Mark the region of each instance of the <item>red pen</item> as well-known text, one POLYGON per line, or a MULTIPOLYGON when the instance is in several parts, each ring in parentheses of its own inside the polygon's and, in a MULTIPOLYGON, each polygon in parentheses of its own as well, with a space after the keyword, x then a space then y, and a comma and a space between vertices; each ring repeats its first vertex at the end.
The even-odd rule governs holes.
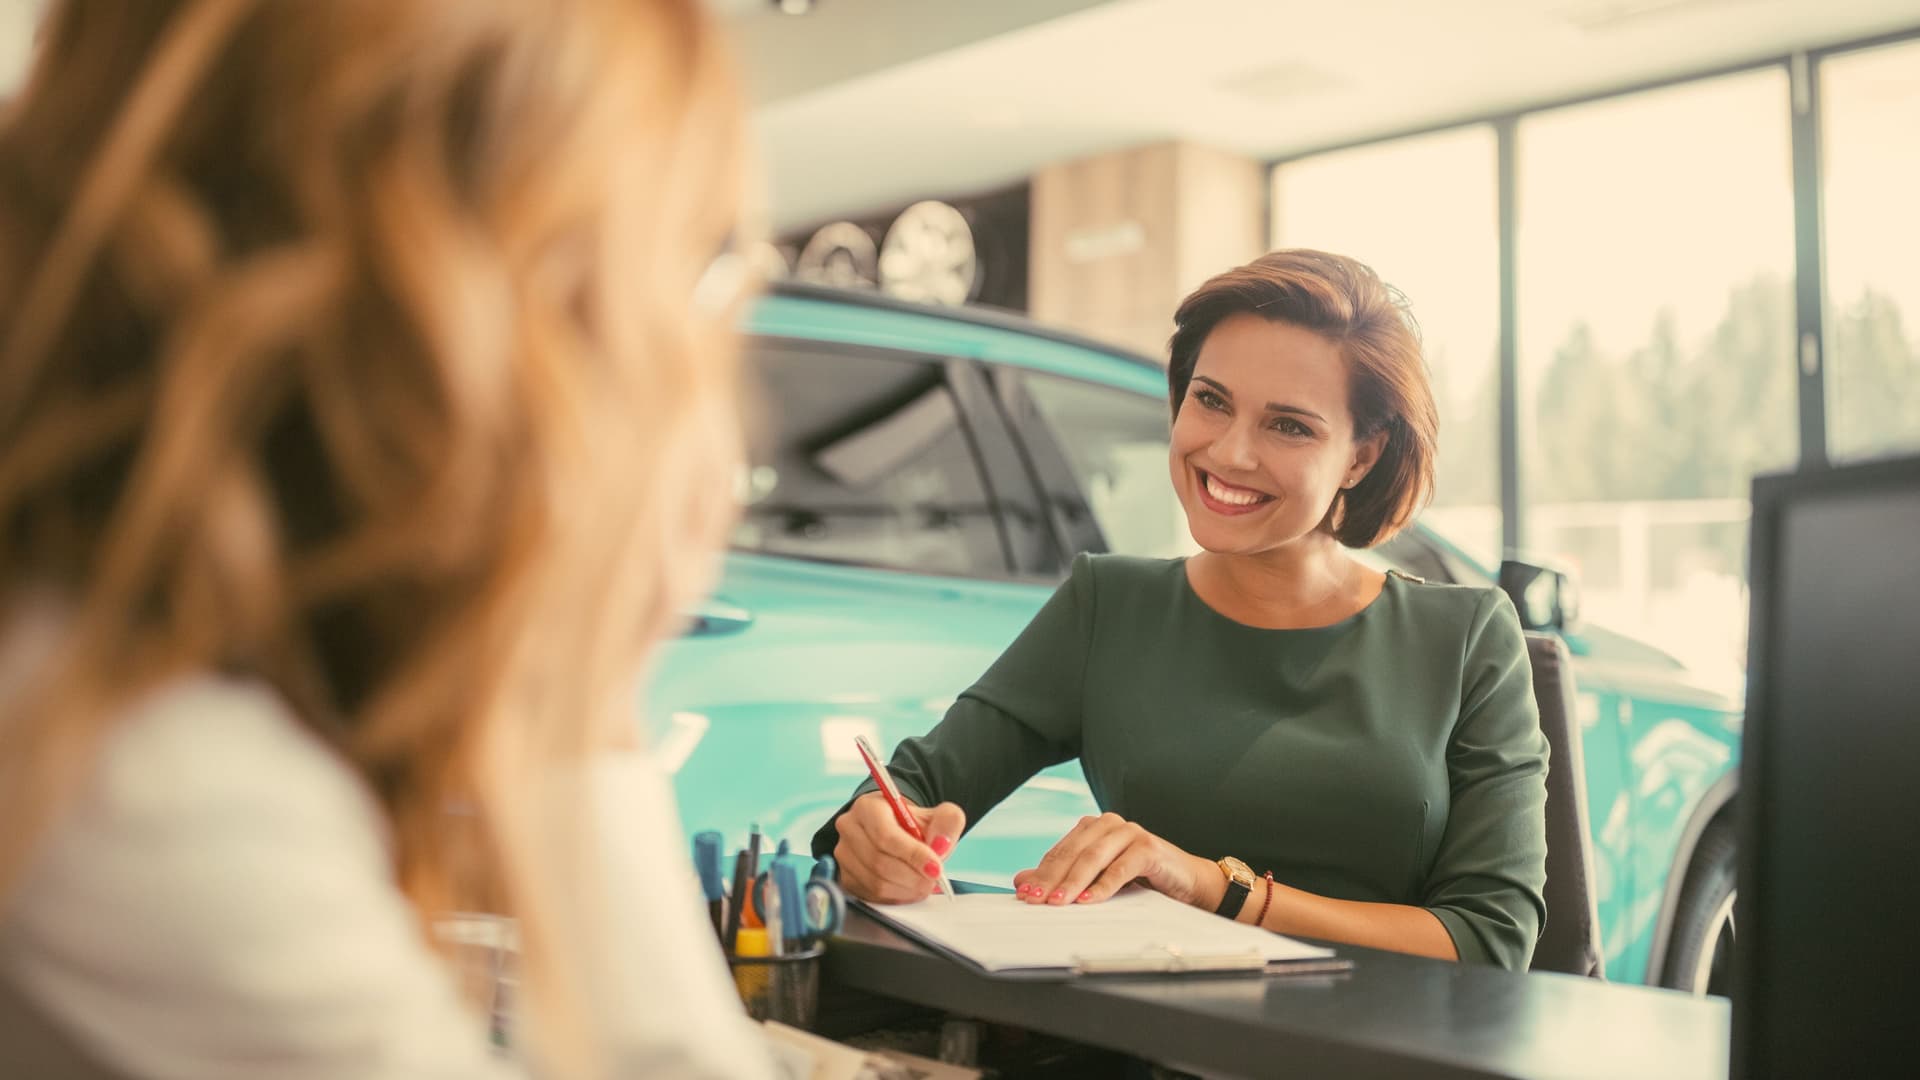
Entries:
MULTIPOLYGON (((916 840, 926 844, 927 839, 915 818, 911 814, 890 774, 866 738, 858 735, 854 739, 870 773, 893 812, 896 819, 903 829, 916 840)), ((937 879, 940 889, 952 900, 955 894, 943 866, 940 866, 937 879)))

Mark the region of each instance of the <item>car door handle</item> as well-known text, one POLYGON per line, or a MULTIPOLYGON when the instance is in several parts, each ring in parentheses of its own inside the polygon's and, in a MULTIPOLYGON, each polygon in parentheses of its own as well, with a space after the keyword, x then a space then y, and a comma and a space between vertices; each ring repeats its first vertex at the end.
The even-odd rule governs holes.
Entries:
POLYGON ((717 600, 708 600, 688 614, 688 625, 682 636, 693 637, 730 635, 747 629, 753 623, 753 614, 746 609, 717 600))

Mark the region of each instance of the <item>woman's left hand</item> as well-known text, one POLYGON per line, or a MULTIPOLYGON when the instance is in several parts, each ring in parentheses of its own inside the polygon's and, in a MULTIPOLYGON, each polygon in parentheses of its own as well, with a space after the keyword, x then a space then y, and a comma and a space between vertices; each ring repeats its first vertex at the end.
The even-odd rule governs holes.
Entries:
POLYGON ((1215 863, 1188 853, 1118 815, 1109 812, 1096 817, 1085 817, 1049 851, 1038 867, 1015 874, 1016 893, 1026 902, 1058 905, 1102 902, 1130 882, 1139 880, 1159 892, 1189 904, 1213 910, 1224 892, 1225 878, 1215 863))

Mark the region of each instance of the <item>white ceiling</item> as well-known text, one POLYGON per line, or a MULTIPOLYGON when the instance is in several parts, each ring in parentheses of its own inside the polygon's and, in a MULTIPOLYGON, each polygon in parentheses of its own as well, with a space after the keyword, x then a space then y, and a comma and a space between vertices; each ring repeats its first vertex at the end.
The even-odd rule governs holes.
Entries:
MULTIPOLYGON (((1920 0, 1114 0, 932 52, 897 18, 892 22, 902 62, 881 66, 872 52, 841 81, 823 82, 813 50, 799 50, 797 27, 858 0, 821 0, 815 14, 796 18, 775 14, 769 5, 727 0, 751 77, 762 85, 799 86, 787 72, 799 53, 813 58, 812 88, 789 94, 760 93, 755 122, 770 179, 772 216, 780 229, 889 207, 921 196, 962 195, 1017 181, 1048 163, 1165 138, 1189 139, 1262 158, 1279 157, 1378 135, 1497 112, 1920 26, 1920 0)), ((930 11, 939 0, 896 0, 895 9, 930 11)))
POLYGON ((752 59, 749 75, 756 103, 780 100, 1015 31, 1046 20, 1111 1, 1100 0, 818 0, 802 18, 779 14, 775 0, 704 0, 707 7, 729 19, 741 52, 752 59))
MULTIPOLYGON (((755 113, 775 224, 783 228, 895 206, 917 197, 963 195, 1018 181, 1045 164, 1160 139, 1187 139, 1266 158, 1920 26, 1920 0, 1057 0, 821 0, 809 16, 779 15, 771 0, 707 0, 735 29, 758 104, 755 113)), ((0 97, 13 89, 23 71, 39 0, 0 0, 0 97)))

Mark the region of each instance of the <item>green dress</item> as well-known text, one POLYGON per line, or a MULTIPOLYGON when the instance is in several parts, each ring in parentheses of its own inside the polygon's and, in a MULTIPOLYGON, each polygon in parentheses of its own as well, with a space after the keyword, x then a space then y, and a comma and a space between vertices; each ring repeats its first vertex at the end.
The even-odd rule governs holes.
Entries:
MULTIPOLYGON (((1424 906, 1445 926, 1463 959, 1525 970, 1544 921, 1546 756, 1522 632, 1509 601, 1495 589, 1429 584, 1390 573, 1379 597, 1358 613, 1329 627, 1282 630, 1252 628, 1217 613, 1194 594, 1181 561, 1081 555, 1064 583, 1010 647, 927 735, 902 742, 890 763, 904 794, 921 805, 956 802, 972 824, 1040 769, 1078 757, 1098 805, 1199 856, 1235 855, 1280 882, 1333 898, 1424 906)), ((830 820, 813 841, 816 852, 831 851, 838 837, 830 820)))

